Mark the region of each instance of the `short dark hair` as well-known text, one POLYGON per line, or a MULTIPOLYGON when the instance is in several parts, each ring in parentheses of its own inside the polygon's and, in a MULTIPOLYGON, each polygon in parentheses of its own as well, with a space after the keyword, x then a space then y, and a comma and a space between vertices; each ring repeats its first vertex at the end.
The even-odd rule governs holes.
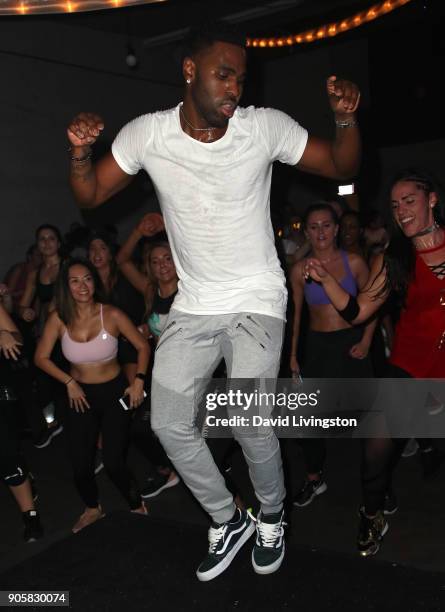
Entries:
POLYGON ((183 57, 193 57, 202 51, 210 47, 217 42, 223 42, 236 45, 245 48, 246 46, 246 37, 245 33, 240 31, 236 26, 222 21, 213 21, 211 22, 204 22, 195 27, 191 28, 185 40, 183 57))
POLYGON ((82 265, 89 271, 93 279, 95 288, 93 298, 95 302, 102 303, 106 302, 103 286, 99 276, 94 266, 89 260, 82 258, 68 258, 61 264, 59 274, 57 278, 55 290, 55 304, 58 315, 65 325, 69 325, 76 316, 76 308, 69 286, 69 271, 72 266, 77 265, 82 265))

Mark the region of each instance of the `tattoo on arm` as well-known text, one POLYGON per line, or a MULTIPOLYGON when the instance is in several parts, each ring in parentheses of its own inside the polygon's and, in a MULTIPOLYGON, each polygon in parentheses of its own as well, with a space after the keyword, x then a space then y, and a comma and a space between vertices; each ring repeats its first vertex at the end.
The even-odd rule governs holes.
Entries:
POLYGON ((92 163, 85 165, 79 165, 71 164, 71 178, 76 181, 87 182, 93 178, 95 173, 94 173, 92 163))

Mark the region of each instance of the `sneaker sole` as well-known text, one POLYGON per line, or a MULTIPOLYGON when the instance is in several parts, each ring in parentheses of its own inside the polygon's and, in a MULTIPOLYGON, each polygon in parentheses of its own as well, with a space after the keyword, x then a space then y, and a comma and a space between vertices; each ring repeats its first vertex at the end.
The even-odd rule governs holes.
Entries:
POLYGON ((416 450, 410 451, 406 453, 402 453, 401 457, 404 458, 408 458, 413 456, 417 454, 418 450, 417 448, 416 450))
POLYGON ((52 432, 51 433, 48 438, 45 442, 44 444, 38 445, 34 444, 35 448, 40 449, 47 447, 51 442, 54 437, 60 434, 63 430, 63 426, 61 424, 59 427, 52 432))
POLYGON ((440 405, 435 408, 432 408, 428 410, 428 414, 432 416, 435 416, 439 414, 444 410, 444 406, 442 405, 440 405))
POLYGON ((316 496, 323 494, 327 489, 328 488, 326 483, 323 483, 322 485, 315 490, 311 496, 306 502, 302 504, 295 501, 293 503, 294 506, 300 507, 304 507, 308 505, 314 500, 316 496))
POLYGON ((175 486, 180 483, 180 479, 181 478, 177 477, 170 481, 169 481, 154 492, 147 494, 141 494, 141 498, 146 499, 148 499, 156 496, 164 490, 175 486))
POLYGON ((270 574, 276 572, 280 567, 283 561, 285 553, 285 544, 283 540, 282 552, 279 558, 271 564, 267 566, 259 566, 255 563, 254 556, 254 551, 252 551, 252 565, 254 570, 257 574, 264 575, 270 574))
POLYGON ((252 520, 237 543, 221 562, 216 566, 210 570, 204 573, 200 573, 198 569, 196 572, 197 578, 201 581, 209 581, 217 577, 227 569, 240 549, 248 540, 256 530, 255 525, 252 520))

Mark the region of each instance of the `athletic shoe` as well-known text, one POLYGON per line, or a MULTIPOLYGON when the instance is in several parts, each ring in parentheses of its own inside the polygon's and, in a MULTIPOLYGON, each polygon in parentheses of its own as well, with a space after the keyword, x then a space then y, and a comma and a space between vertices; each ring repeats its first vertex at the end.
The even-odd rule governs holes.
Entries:
POLYGON ((405 446, 401 456, 404 458, 407 458, 412 456, 416 454, 419 448, 419 446, 416 440, 416 439, 413 438, 409 440, 408 441, 405 446))
POLYGON ((426 404, 425 406, 428 410, 428 414, 432 416, 435 416, 441 413, 444 409, 444 404, 439 401, 433 394, 429 393, 428 394, 426 404))
POLYGON ((363 506, 359 511, 360 517, 358 539, 357 543, 359 554, 364 557, 375 555, 379 550, 381 541, 388 530, 388 524, 385 519, 383 513, 379 511, 373 518, 370 518, 365 514, 363 506))
POLYGON ((168 474, 157 474, 153 477, 147 478, 147 486, 142 490, 141 495, 142 499, 146 499, 157 496, 159 493, 166 489, 176 486, 180 482, 179 478, 175 472, 171 472, 168 474))
POLYGON ((51 442, 54 437, 60 434, 63 430, 63 426, 62 424, 51 427, 47 427, 44 432, 40 435, 38 439, 34 444, 35 448, 41 449, 47 447, 51 442))
POLYGON ((198 568, 196 573, 199 581, 208 581, 215 578, 227 569, 237 553, 255 531, 255 526, 251 516, 246 511, 237 508, 233 520, 220 524, 213 523, 208 532, 209 545, 208 554, 198 568))
POLYGON ((35 510, 31 510, 26 512, 22 513, 24 528, 23 537, 26 543, 34 542, 39 539, 43 536, 43 530, 38 512, 35 510))
POLYGON ((383 513, 386 515, 391 515, 395 513, 398 509, 398 503, 397 499, 395 495, 392 491, 389 491, 385 496, 383 513))
POLYGON ((146 516, 147 514, 148 516, 148 510, 144 502, 143 501, 140 508, 131 510, 131 512, 137 514, 146 516))
POLYGON ((294 498, 293 505, 300 507, 304 507, 310 504, 316 496, 320 495, 327 490, 327 485, 321 477, 319 480, 307 480, 301 489, 294 498))
POLYGON ((287 523, 283 523, 284 511, 272 514, 263 514, 261 511, 256 520, 256 541, 252 553, 252 564, 256 573, 261 574, 269 574, 278 570, 281 565, 284 558, 285 551, 284 532, 283 526, 287 523))

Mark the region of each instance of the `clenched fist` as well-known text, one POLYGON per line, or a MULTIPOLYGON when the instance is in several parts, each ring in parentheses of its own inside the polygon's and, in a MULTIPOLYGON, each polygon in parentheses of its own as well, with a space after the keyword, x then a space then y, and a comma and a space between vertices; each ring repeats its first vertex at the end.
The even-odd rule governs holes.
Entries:
POLYGON ((103 121, 101 117, 93 113, 88 113, 84 112, 75 117, 70 124, 67 130, 68 139, 73 147, 80 147, 93 145, 96 141, 104 127, 103 121))
POLYGON ((346 80, 339 79, 335 76, 332 76, 327 79, 327 91, 331 107, 334 112, 339 115, 349 115, 355 112, 358 107, 360 99, 360 92, 356 84, 346 80))
POLYGON ((141 236, 151 237, 164 230, 165 228, 162 215, 158 213, 147 213, 140 221, 138 224, 137 229, 141 236))

